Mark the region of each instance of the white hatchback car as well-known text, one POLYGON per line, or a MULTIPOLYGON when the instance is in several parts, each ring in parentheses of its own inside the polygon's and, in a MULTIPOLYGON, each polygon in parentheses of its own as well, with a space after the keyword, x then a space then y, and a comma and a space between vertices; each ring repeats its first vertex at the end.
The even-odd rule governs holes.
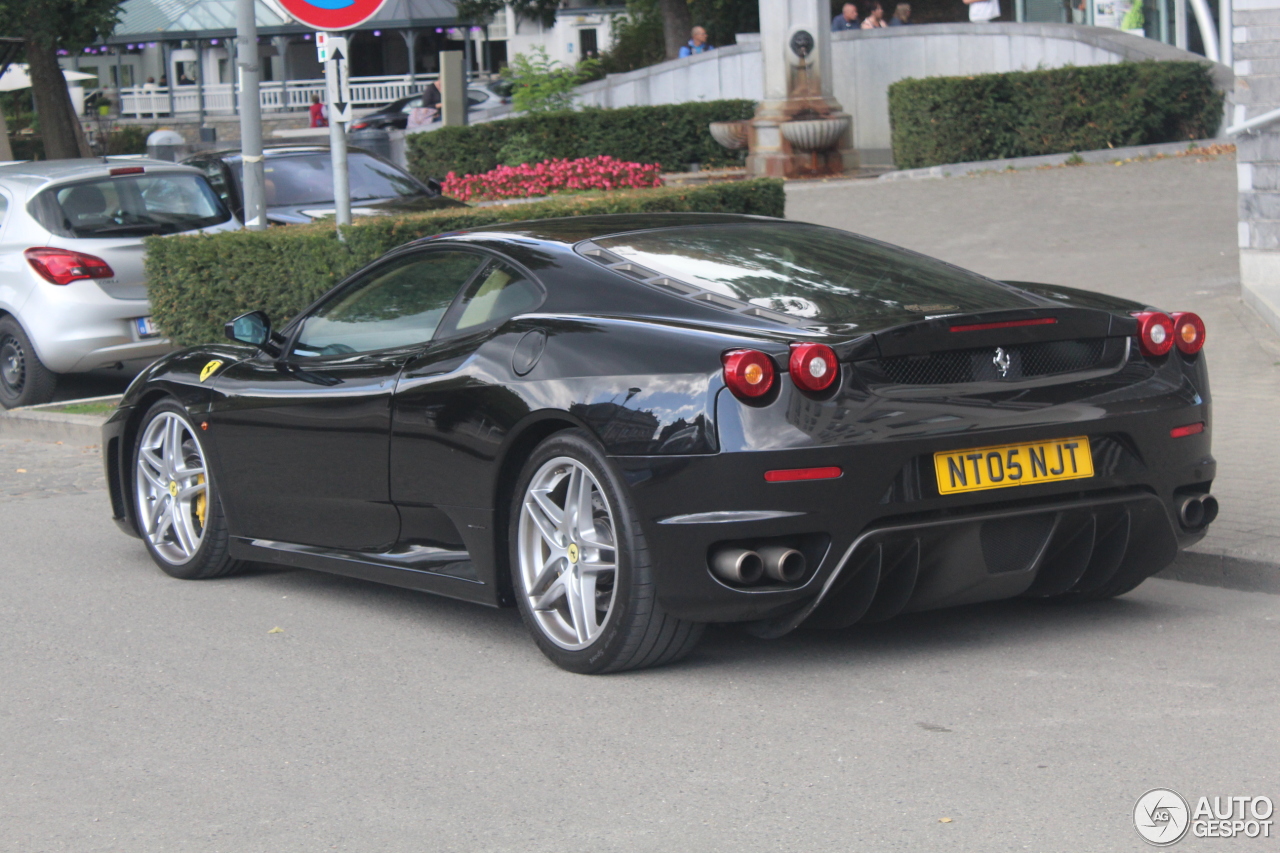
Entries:
POLYGON ((143 263, 143 237, 184 232, 232 230, 241 227, 198 170, 169 162, 136 158, 109 158, 16 163, 0 166, 0 405, 8 409, 52 400, 59 374, 115 367, 135 372, 173 348, 152 323, 143 263))

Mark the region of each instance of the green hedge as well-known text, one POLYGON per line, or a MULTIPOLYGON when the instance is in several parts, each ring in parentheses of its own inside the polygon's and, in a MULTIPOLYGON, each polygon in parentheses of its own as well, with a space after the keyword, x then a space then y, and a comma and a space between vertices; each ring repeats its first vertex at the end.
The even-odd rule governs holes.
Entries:
POLYGON ((888 87, 894 158, 899 169, 954 163, 1148 144, 1213 137, 1222 116, 1223 94, 1214 89, 1208 64, 1198 62, 1145 62, 972 76, 901 80, 888 87))
POLYGON ((754 100, 720 100, 669 105, 563 111, 529 115, 462 127, 444 127, 432 132, 408 136, 408 158, 411 171, 420 178, 431 177, 442 180, 450 171, 460 175, 484 173, 500 165, 499 151, 514 136, 522 147, 537 150, 546 158, 573 158, 608 155, 627 161, 661 164, 664 171, 684 171, 690 162, 699 162, 705 167, 740 166, 745 152, 725 150, 712 139, 708 127, 711 122, 750 119, 755 112, 754 100))
POLYGON ((729 212, 783 217, 785 201, 781 180, 759 179, 689 188, 678 187, 562 197, 539 203, 445 210, 399 218, 381 217, 363 218, 344 230, 346 243, 337 240, 332 222, 249 231, 147 238, 146 268, 153 317, 163 333, 183 346, 221 340, 224 321, 250 310, 265 310, 278 325, 284 323, 343 278, 393 248, 422 237, 503 222, 582 215, 645 212, 729 212))

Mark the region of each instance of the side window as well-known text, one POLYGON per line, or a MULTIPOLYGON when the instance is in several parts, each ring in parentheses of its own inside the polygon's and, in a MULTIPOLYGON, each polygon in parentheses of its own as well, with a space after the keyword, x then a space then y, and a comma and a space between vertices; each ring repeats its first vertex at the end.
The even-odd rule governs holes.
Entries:
POLYGON ((7 216, 7 212, 9 207, 9 202, 8 198, 4 193, 0 193, 0 228, 2 228, 7 216))
POLYGON ((485 260, 480 256, 466 252, 440 251, 413 255, 383 266, 339 292, 304 320, 293 354, 302 358, 367 352, 428 342, 460 289, 485 260))
POLYGON ((541 291, 528 277, 509 265, 499 262, 493 262, 480 274, 464 295, 461 301, 456 320, 451 321, 451 327, 441 330, 443 334, 461 333, 493 325, 536 308, 541 300, 541 291))
POLYGON ((225 175, 220 162, 216 160, 212 161, 202 161, 192 164, 201 169, 213 190, 226 205, 231 207, 232 203, 225 175))

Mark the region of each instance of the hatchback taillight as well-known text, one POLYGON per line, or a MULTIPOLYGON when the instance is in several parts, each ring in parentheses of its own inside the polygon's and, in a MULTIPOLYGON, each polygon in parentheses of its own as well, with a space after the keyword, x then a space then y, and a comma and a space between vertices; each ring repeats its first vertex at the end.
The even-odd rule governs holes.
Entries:
POLYGON ((1165 356, 1174 345, 1174 325, 1172 319, 1162 312, 1142 312, 1134 315, 1139 324, 1138 337, 1140 349, 1143 355, 1150 357, 1165 356))
POLYGON ((768 393, 773 387, 776 376, 773 360, 766 354, 755 350, 741 349, 723 353, 722 360, 725 383, 737 397, 748 400, 758 398, 768 393))
POLYGON ((824 391, 832 385, 838 376, 838 364, 835 353, 828 345, 814 343, 792 343, 788 368, 793 382, 801 389, 812 392, 824 391))
POLYGON ((1204 345, 1206 337, 1205 325, 1199 316, 1190 312, 1181 312, 1172 314, 1173 332, 1173 339, 1176 346, 1185 354, 1192 355, 1198 352, 1204 345))
POLYGON ((65 285, 77 280, 115 277, 115 273, 106 261, 94 256, 66 249, 48 248, 30 248, 25 251, 24 255, 34 270, 44 279, 54 284, 65 285))

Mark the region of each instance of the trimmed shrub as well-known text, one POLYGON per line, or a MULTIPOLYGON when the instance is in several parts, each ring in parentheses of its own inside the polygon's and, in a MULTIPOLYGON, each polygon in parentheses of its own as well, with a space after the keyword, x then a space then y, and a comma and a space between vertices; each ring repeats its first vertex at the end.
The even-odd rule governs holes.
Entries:
POLYGON ((332 222, 270 228, 265 231, 242 231, 147 238, 146 268, 152 314, 161 331, 176 343, 186 345, 222 340, 222 325, 231 318, 251 310, 265 310, 276 324, 283 324, 342 279, 392 249, 419 238, 504 222, 583 215, 653 212, 731 212, 782 217, 785 204, 782 182, 770 178, 685 188, 676 187, 560 197, 540 203, 443 210, 403 217, 369 217, 344 229, 345 243, 338 240, 332 222))
POLYGON ((745 152, 722 149, 711 136, 708 126, 711 122, 744 120, 753 116, 756 102, 748 100, 721 100, 668 105, 548 112, 460 127, 445 127, 407 137, 409 170, 422 180, 431 177, 441 180, 451 172, 461 175, 486 173, 512 157, 508 143, 518 141, 520 148, 538 152, 545 159, 573 159, 605 155, 628 161, 660 164, 664 171, 684 171, 692 161, 707 167, 742 165, 745 152))
POLYGON ((1178 141, 1213 137, 1222 115, 1223 94, 1213 88, 1209 65, 1198 62, 1145 62, 983 75, 900 80, 888 88, 894 159, 898 168, 914 168, 944 164, 1178 141))

